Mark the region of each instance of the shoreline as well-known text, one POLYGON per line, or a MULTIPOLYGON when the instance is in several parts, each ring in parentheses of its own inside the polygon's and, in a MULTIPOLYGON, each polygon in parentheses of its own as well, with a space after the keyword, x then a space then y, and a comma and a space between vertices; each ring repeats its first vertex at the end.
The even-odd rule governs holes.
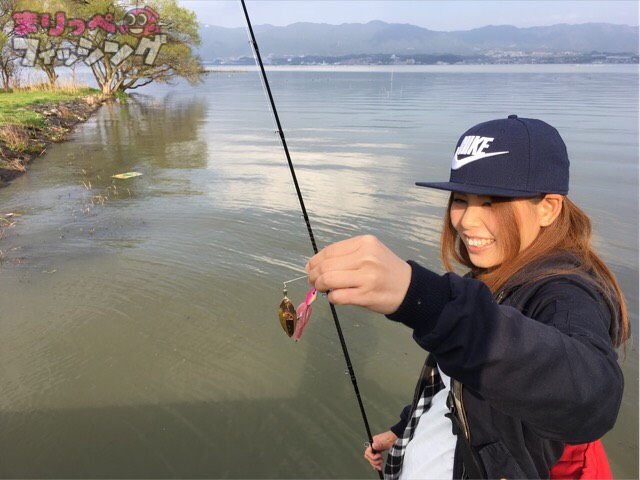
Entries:
MULTIPOLYGON (((613 71, 625 72, 629 71, 636 72, 640 69, 640 65, 636 64, 567 64, 495 64, 421 65, 322 65, 314 65, 310 64, 302 65, 265 65, 266 72, 300 72, 355 73, 359 72, 402 73, 471 73, 476 72, 485 74, 488 70, 497 72, 514 73, 560 73, 589 71, 595 73, 607 73, 613 71)), ((259 72, 259 68, 254 64, 240 65, 224 64, 226 65, 205 65, 206 73, 217 74, 227 74, 259 72)))
POLYGON ((61 101, 57 101, 35 104, 24 108, 38 113, 43 116, 44 126, 40 127, 10 123, 0 126, 1 131, 15 139, 15 144, 19 144, 19 148, 13 148, 5 139, 0 139, 0 188, 8 186, 13 180, 27 172, 27 166, 36 159, 45 155, 49 144, 65 142, 77 124, 84 122, 101 107, 110 98, 95 94, 92 94, 61 101))

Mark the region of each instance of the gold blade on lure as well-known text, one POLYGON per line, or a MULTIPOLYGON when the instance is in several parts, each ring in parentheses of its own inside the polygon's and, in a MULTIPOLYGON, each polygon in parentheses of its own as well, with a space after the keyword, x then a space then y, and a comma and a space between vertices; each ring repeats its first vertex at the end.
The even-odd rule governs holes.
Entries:
POLYGON ((291 301, 287 298, 286 293, 283 299, 279 306, 278 311, 278 316, 283 329, 288 336, 291 337, 295 330, 297 318, 296 311, 294 306, 291 301))

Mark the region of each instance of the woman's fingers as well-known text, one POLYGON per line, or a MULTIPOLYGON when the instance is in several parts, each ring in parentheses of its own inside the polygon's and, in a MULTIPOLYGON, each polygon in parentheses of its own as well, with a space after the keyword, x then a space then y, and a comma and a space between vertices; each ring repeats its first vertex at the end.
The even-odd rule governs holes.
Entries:
POLYGON ((309 261, 305 269, 309 271, 313 270, 317 265, 329 259, 342 257, 356 252, 360 249, 364 236, 355 237, 340 241, 328 246, 312 257, 309 261))
POLYGON ((398 437, 390 430, 389 431, 379 434, 373 437, 372 445, 366 448, 364 456, 375 470, 382 470, 383 457, 380 452, 388 450, 393 446, 398 437))
POLYGON ((373 454, 371 447, 367 447, 364 455, 365 459, 369 462, 372 467, 377 470, 382 470, 382 466, 383 458, 381 454, 377 453, 373 454))
POLYGON ((358 305, 383 314, 393 313, 400 305, 409 286, 411 275, 411 266, 398 257, 375 237, 367 235, 341 241, 329 246, 310 259, 305 268, 309 275, 309 281, 318 291, 325 292, 330 291, 329 300, 335 304, 347 304, 358 305))
POLYGON ((389 431, 379 434, 373 437, 372 447, 377 451, 382 452, 390 449, 398 438, 390 429, 389 431))
POLYGON ((309 277, 309 282, 313 284, 316 288, 322 291, 337 288, 347 288, 357 286, 358 277, 351 279, 351 275, 356 274, 362 271, 362 259, 355 255, 350 254, 339 257, 330 258, 323 261, 314 268, 308 271, 309 277))

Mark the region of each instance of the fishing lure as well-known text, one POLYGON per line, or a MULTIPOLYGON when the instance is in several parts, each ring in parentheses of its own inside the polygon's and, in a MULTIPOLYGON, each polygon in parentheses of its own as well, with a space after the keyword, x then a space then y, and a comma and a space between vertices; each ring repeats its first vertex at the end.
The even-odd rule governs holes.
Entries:
POLYGON ((297 315, 296 310, 293 304, 287 296, 286 284, 283 293, 284 297, 281 302, 278 308, 278 316, 282 327, 286 334, 290 337, 294 334, 296 327, 297 319, 297 315))
POLYGON ((293 337, 297 342, 301 336, 303 331, 307 324, 312 312, 311 303, 316 299, 317 293, 316 289, 312 288, 308 293, 304 302, 300 303, 296 310, 297 318, 297 324, 294 331, 293 337))
POLYGON ((311 303, 317 298, 317 291, 313 287, 308 293, 304 302, 300 303, 296 309, 287 295, 287 284, 307 277, 307 275, 283 282, 283 298, 278 308, 278 315, 282 328, 289 337, 293 336, 296 341, 300 339, 303 331, 307 324, 312 312, 311 303))

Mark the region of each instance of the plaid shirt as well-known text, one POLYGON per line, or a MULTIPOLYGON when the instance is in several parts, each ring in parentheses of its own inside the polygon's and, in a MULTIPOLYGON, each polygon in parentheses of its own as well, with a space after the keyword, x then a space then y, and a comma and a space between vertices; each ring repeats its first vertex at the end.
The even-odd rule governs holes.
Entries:
POLYGON ((405 450, 412 438, 421 415, 431 407, 432 398, 445 387, 440 377, 435 359, 430 353, 426 358, 414 395, 410 418, 404 431, 401 437, 399 437, 390 450, 388 455, 384 473, 384 478, 388 480, 394 480, 398 478, 400 474, 405 450))

